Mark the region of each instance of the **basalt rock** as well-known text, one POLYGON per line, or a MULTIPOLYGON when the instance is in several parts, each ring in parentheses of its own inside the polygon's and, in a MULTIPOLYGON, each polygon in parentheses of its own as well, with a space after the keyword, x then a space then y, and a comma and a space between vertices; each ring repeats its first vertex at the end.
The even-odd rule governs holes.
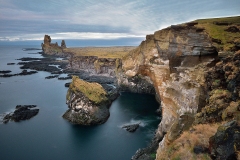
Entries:
POLYGON ((126 131, 130 132, 134 132, 138 129, 139 125, 139 123, 135 124, 124 125, 122 128, 126 129, 126 131))
POLYGON ((4 116, 3 121, 5 123, 9 122, 11 120, 17 122, 21 121, 22 120, 26 120, 31 118, 37 115, 39 111, 39 109, 36 109, 36 105, 17 105, 14 112, 12 113, 10 113, 4 116))
POLYGON ((240 150, 240 126, 238 126, 236 121, 231 121, 219 127, 216 134, 212 137, 210 139, 209 143, 210 147, 209 147, 211 155, 211 156, 213 159, 224 160, 237 160, 237 152, 239 152, 240 150))

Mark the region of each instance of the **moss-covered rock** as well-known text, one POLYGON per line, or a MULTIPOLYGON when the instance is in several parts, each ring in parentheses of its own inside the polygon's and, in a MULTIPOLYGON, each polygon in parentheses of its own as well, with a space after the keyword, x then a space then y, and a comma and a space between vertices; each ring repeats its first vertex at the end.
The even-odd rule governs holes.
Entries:
POLYGON ((91 83, 84 81, 75 76, 72 77, 72 82, 69 87, 66 98, 67 99, 67 103, 69 108, 63 116, 66 119, 72 122, 73 123, 84 125, 88 125, 101 124, 105 122, 108 118, 110 114, 108 108, 111 103, 107 96, 108 96, 106 92, 100 84, 96 83, 91 83))

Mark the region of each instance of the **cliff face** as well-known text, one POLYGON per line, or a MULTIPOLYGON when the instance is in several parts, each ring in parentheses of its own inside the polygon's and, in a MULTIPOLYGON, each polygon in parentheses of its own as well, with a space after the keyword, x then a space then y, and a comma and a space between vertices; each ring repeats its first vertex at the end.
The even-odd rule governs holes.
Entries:
POLYGON ((155 32, 154 35, 148 35, 141 45, 124 58, 122 67, 126 76, 130 77, 134 77, 137 75, 146 76, 150 77, 155 89, 157 97, 161 100, 162 114, 162 120, 158 127, 157 136, 159 139, 163 138, 158 149, 158 154, 161 154, 161 149, 165 144, 175 139, 179 135, 181 131, 188 128, 193 123, 195 113, 204 106, 205 98, 205 82, 204 73, 205 67, 213 62, 217 56, 216 48, 212 44, 211 39, 205 31, 190 24, 186 24, 184 25, 172 26, 168 28, 155 32), (168 135, 164 136, 165 132, 168 135))
POLYGON ((90 73, 94 75, 98 75, 105 76, 115 77, 115 71, 118 66, 120 62, 120 59, 114 58, 99 58, 96 56, 75 56, 73 55, 69 60, 69 65, 71 69, 76 70, 83 70, 90 73))
POLYGON ((57 42, 55 43, 51 43, 51 37, 47 35, 45 35, 44 38, 44 43, 42 43, 42 49, 45 54, 52 55, 64 56, 63 49, 66 48, 66 45, 64 40, 62 40, 61 45, 60 47, 57 42))

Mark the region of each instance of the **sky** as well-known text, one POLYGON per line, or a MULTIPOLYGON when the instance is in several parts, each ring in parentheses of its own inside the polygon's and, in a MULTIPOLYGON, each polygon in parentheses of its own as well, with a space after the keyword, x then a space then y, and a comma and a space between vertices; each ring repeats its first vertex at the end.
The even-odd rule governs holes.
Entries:
POLYGON ((152 34, 156 31, 167 27, 171 25, 187 22, 197 19, 222 17, 235 16, 240 16, 240 0, 181 0, 97 0, 25 0, 0 0, 0 44, 6 42, 13 42, 18 43, 25 41, 43 40, 44 35, 46 34, 50 35, 52 39, 66 39, 66 43, 69 40, 90 41, 99 41, 104 40, 109 42, 120 39, 130 41, 136 41, 137 44, 142 40, 144 40, 147 34, 152 34))

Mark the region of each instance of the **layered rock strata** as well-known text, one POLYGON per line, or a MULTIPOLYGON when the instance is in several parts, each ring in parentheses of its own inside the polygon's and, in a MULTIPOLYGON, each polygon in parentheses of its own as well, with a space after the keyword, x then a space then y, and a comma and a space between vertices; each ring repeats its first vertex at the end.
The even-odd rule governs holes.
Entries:
POLYGON ((107 93, 100 84, 96 83, 91 83, 84 81, 80 79, 76 76, 73 76, 72 81, 72 82, 69 87, 67 95, 67 99, 66 103, 67 103, 69 108, 67 112, 63 115, 63 117, 73 123, 84 125, 88 125, 101 124, 105 122, 108 118, 110 114, 108 109, 109 105, 110 107, 111 101, 108 97, 109 96, 107 93))
POLYGON ((194 120, 194 114, 205 105, 205 89, 204 68, 211 64, 217 56, 216 48, 212 44, 211 39, 203 29, 198 28, 193 25, 179 25, 177 26, 173 26, 156 32, 152 35, 148 35, 145 41, 142 42, 139 47, 134 50, 127 56, 123 58, 122 67, 125 75, 129 78, 137 76, 145 77, 145 76, 149 77, 155 89, 157 98, 161 100, 162 114, 162 120, 158 127, 157 134, 158 139, 164 138, 159 145, 158 154, 161 154, 161 149, 165 144, 170 142, 176 138, 180 134, 182 130, 186 129, 191 125, 194 120))
POLYGON ((69 59, 69 67, 73 70, 83 70, 93 75, 97 75, 106 76, 115 77, 115 71, 117 67, 118 69, 119 62, 120 60, 116 58, 99 58, 96 56, 74 56, 74 54, 72 54, 69 59))

